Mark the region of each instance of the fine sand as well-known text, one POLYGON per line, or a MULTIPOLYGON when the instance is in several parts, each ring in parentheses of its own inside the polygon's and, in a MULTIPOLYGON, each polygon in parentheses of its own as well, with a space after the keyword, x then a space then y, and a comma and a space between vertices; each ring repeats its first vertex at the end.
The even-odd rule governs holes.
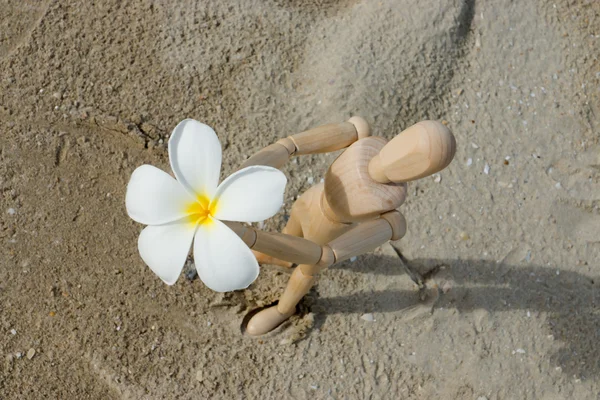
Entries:
MULTIPOLYGON (((599 399, 600 387, 600 2, 593 0, 360 0, 136 1, 0 0, 0 399, 599 399), (396 244, 414 267, 428 277, 427 290, 419 294, 390 245, 326 270, 290 321, 265 337, 251 338, 241 332, 248 312, 276 301, 291 271, 264 265, 257 281, 246 290, 225 294, 213 293, 198 280, 182 276, 174 287, 163 284, 140 259, 136 245, 141 226, 128 218, 124 205, 125 187, 134 168, 146 162, 169 171, 166 145, 169 133, 180 120, 191 117, 213 126, 223 144, 223 176, 229 175, 245 158, 280 138, 326 123, 343 121, 356 114, 371 122, 373 134, 391 138, 420 119, 444 120, 458 139, 455 161, 437 177, 410 183, 408 200, 401 208, 408 221, 408 235, 396 244)), ((289 178, 284 211, 265 223, 264 230, 281 230, 295 198, 320 179, 337 154, 299 156, 282 169, 289 178)))

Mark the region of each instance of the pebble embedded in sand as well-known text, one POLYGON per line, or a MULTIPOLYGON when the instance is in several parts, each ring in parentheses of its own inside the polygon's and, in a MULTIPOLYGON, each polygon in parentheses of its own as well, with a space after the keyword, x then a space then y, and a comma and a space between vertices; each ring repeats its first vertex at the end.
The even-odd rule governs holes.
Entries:
POLYGON ((368 322, 373 322, 375 321, 374 316, 372 313, 366 313, 361 316, 361 319, 368 322))
POLYGON ((16 210, 13 208, 9 208, 7 211, 8 214, 10 215, 14 215, 16 214, 16 210))
POLYGON ((35 349, 31 348, 30 348, 27 353, 27 358, 30 360, 34 357, 36 353, 35 349))
POLYGON ((10 332, 12 335, 16 335, 17 333, 18 332, 14 329, 11 329, 10 332))

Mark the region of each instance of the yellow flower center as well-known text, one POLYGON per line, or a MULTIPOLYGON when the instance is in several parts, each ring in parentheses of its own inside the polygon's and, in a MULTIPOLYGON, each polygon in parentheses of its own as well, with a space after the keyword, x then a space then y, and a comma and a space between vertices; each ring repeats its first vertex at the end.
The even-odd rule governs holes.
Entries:
POLYGON ((212 222, 211 217, 215 214, 216 210, 217 202, 213 201, 211 202, 207 195, 198 195, 195 202, 190 203, 186 208, 186 212, 189 223, 193 224, 194 226, 197 224, 206 224, 212 222))

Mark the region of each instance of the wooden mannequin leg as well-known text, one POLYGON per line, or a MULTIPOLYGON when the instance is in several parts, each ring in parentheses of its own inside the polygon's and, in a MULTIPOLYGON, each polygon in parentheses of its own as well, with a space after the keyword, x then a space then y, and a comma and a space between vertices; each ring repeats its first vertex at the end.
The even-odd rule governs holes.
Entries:
POLYGON ((251 335, 261 335, 270 331, 279 325, 295 313, 296 306, 303 297, 308 292, 315 282, 315 276, 305 275, 302 271, 303 265, 299 265, 293 272, 286 288, 277 305, 271 307, 261 311, 251 318, 247 326, 246 331, 251 335))
POLYGON ((292 208, 291 213, 286 225, 282 231, 282 233, 291 235, 299 237, 303 237, 303 233, 301 224, 297 214, 297 210, 293 207, 292 208))

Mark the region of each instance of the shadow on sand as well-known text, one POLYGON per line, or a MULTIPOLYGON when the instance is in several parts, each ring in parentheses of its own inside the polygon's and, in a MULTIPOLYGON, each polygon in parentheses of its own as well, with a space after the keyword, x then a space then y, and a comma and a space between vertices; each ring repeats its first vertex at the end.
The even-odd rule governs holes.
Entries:
MULTIPOLYGON (((550 334, 566 345, 556 354, 551 355, 551 362, 562 369, 564 373, 583 377, 600 376, 600 293, 597 279, 585 275, 555 267, 527 266, 516 266, 481 260, 410 259, 410 267, 424 275, 442 265, 453 282, 453 286, 446 294, 442 294, 434 306, 433 313, 438 308, 453 308, 464 313, 483 308, 491 313, 519 309, 547 314, 546 323, 550 334)), ((377 312, 382 313, 399 312, 420 303, 418 292, 409 290, 367 291, 346 296, 321 298, 314 289, 306 300, 308 308, 317 311, 314 328, 319 328, 324 322, 328 314, 377 312)), ((344 263, 332 267, 362 273, 396 276, 406 273, 398 258, 387 256, 365 255, 365 262, 344 263), (365 265, 374 266, 367 269, 365 265)))

